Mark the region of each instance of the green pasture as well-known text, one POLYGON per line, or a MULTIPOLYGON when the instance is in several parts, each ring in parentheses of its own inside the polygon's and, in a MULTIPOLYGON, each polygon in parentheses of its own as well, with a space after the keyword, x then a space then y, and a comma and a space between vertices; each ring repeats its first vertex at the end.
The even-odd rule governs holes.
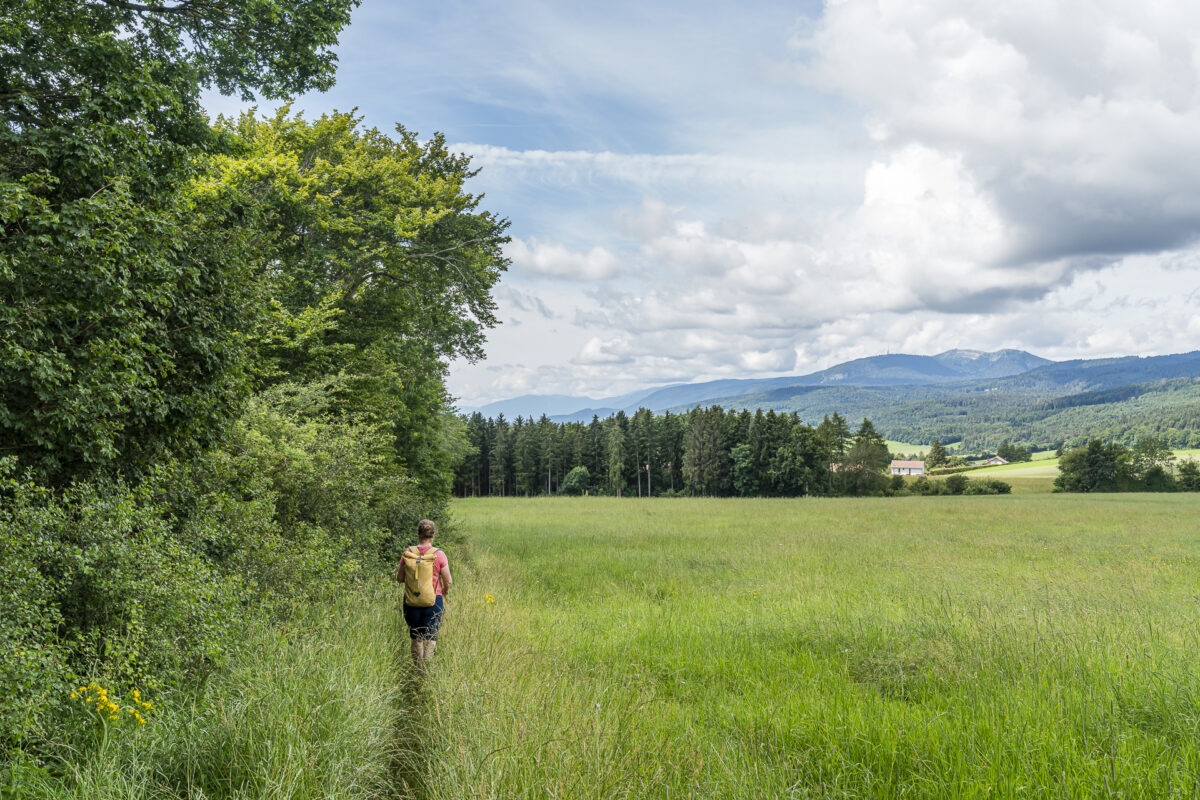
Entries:
MULTIPOLYGON (((1054 491, 1054 480, 1057 475, 1057 471, 1050 475, 1006 475, 1000 478, 1011 486, 1012 494, 1047 494, 1054 491)), ((973 474, 968 472, 968 477, 973 474)))
MULTIPOLYGON (((995 475, 1000 476, 1007 481, 1011 479, 1056 478, 1059 473, 1058 467, 1059 459, 1053 456, 1053 451, 1049 451, 1049 456, 1042 453, 1034 453, 1034 460, 1030 462, 1018 462, 971 471, 967 475, 972 476, 988 476, 995 475)), ((1177 460, 1194 459, 1200 457, 1200 450, 1178 450, 1173 452, 1177 460)))
POLYGON ((968 476, 984 476, 995 475, 1002 476, 1006 480, 1010 478, 1056 478, 1059 473, 1059 458, 1052 458, 1023 462, 1016 462, 967 472, 968 476))
POLYGON ((1200 570, 1199 495, 1086 496, 1019 494, 1008 496, 771 500, 487 499, 456 501, 453 510, 472 548, 454 553, 461 589, 451 599, 437 664, 412 706, 425 710, 427 730, 411 754, 423 798, 1194 797, 1200 792, 1200 636, 1196 591, 1200 570))
POLYGON ((886 445, 892 454, 911 454, 915 453, 924 456, 928 453, 931 445, 925 444, 916 444, 903 442, 892 440, 885 440, 886 445))

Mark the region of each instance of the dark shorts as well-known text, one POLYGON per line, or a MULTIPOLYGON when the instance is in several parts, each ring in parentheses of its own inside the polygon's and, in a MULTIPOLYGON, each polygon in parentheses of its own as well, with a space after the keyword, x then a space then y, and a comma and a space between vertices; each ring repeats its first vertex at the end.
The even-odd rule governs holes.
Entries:
POLYGON ((444 598, 438 594, 434 606, 424 607, 414 607, 404 604, 403 613, 412 639, 418 639, 436 641, 442 620, 444 609, 444 598))

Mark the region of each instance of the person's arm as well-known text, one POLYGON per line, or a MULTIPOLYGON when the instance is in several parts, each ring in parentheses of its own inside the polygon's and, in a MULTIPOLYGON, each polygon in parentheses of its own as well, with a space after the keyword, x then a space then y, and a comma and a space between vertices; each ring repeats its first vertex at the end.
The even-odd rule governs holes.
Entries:
POLYGON ((450 570, 448 565, 443 566, 440 572, 440 582, 442 593, 445 598, 448 594, 452 585, 452 580, 450 570))

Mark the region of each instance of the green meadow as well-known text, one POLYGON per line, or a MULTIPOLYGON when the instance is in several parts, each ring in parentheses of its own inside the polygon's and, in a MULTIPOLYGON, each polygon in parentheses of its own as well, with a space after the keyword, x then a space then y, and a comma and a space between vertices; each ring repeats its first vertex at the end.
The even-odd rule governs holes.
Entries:
POLYGON ((453 553, 461 590, 452 597, 436 666, 415 698, 422 744, 406 752, 413 793, 425 798, 1194 797, 1200 794, 1200 634, 1196 592, 1200 569, 1199 496, 1192 495, 1027 496, 766 500, 477 499, 456 502, 454 512, 472 544, 453 553))
POLYGON ((424 678, 413 677, 395 583, 382 575, 332 607, 307 607, 288 622, 256 626, 232 664, 191 693, 159 695, 146 725, 100 726, 91 746, 0 770, 0 796, 41 800, 292 799, 458 800, 462 798, 1191 798, 1200 795, 1199 539, 1197 494, 1017 495, 861 499, 756 500, 563 498, 462 500, 453 506, 461 535, 444 539, 456 577, 436 660, 424 678))

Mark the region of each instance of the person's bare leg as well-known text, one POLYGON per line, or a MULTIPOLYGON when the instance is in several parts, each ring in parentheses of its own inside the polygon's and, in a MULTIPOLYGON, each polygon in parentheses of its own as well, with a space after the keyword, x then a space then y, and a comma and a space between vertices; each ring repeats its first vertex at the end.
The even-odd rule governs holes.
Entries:
POLYGON ((411 652, 414 666, 418 671, 421 667, 423 658, 422 647, 421 648, 422 642, 419 638, 411 638, 411 652))
POLYGON ((436 640, 428 640, 425 644, 424 656, 425 660, 431 659, 435 653, 437 644, 436 640))

